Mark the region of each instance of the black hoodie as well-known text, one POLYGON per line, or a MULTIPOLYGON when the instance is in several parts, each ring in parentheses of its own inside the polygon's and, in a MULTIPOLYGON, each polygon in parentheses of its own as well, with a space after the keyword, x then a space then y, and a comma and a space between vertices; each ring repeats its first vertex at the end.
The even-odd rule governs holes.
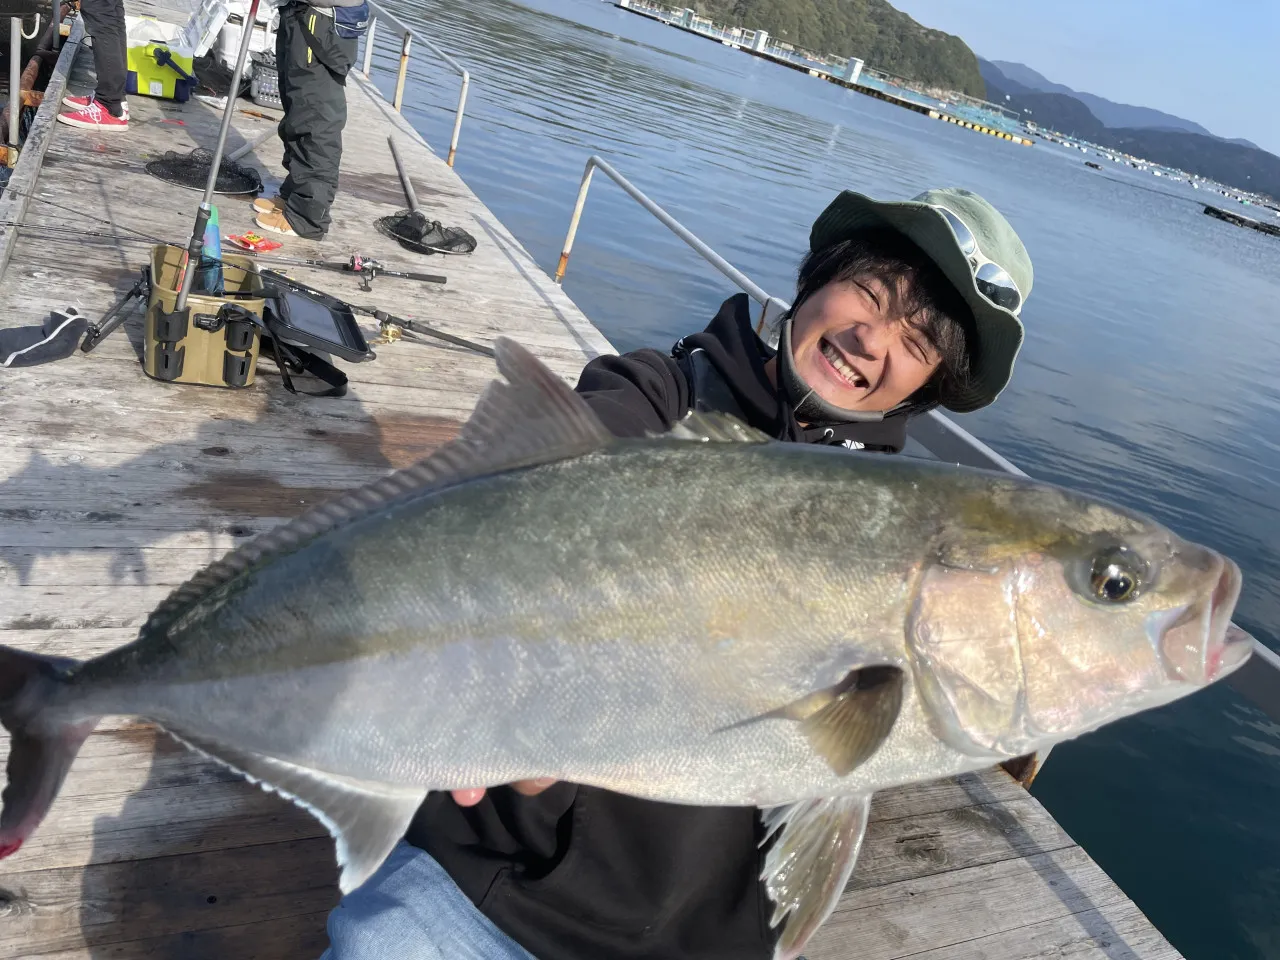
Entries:
POLYGON ((848 423, 819 427, 802 427, 765 373, 765 363, 774 355, 753 332, 748 296, 739 293, 725 301, 705 331, 680 339, 670 356, 649 348, 618 356, 601 356, 590 362, 584 369, 577 388, 612 432, 619 436, 636 436, 665 431, 689 411, 694 400, 682 356, 700 349, 732 393, 738 409, 750 425, 780 440, 823 443, 886 452, 900 452, 906 442, 907 413, 892 414, 881 421, 848 423))
MULTIPOLYGON (((536 797, 522 797, 508 787, 494 788, 476 807, 459 808, 446 793, 430 793, 405 838, 432 855, 485 915, 539 960, 770 960, 775 939, 767 923, 771 906, 759 877, 762 864, 760 823, 754 807, 716 808, 663 804, 569 783, 558 783, 536 797)), ((653 349, 596 358, 584 368, 577 389, 616 436, 637 436, 664 431, 688 412, 694 402, 685 356, 700 348, 732 395, 732 404, 751 426, 784 440, 848 445, 897 452, 906 441, 906 415, 897 415, 880 422, 807 429, 799 424, 766 377, 764 365, 771 355, 753 332, 747 296, 739 294, 726 301, 705 331, 682 339, 669 356, 653 349)))

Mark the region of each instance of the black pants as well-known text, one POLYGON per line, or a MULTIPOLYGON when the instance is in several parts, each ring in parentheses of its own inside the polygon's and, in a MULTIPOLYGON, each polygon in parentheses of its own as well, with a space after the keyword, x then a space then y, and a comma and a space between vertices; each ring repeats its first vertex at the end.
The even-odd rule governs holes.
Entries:
POLYGON ((287 219, 295 232, 306 239, 318 239, 324 236, 330 224, 330 208, 336 195, 342 150, 342 135, 346 119, 345 79, 356 57, 357 41, 338 38, 332 17, 317 12, 307 4, 293 3, 281 9, 276 50, 280 94, 285 112, 278 131, 284 146, 283 166, 289 171, 281 190, 287 219))
POLYGON ((82 0, 81 9, 87 34, 93 38, 92 48, 96 81, 95 96, 113 116, 119 117, 122 112, 122 103, 125 98, 127 78, 126 51, 126 27, 123 0, 82 0))

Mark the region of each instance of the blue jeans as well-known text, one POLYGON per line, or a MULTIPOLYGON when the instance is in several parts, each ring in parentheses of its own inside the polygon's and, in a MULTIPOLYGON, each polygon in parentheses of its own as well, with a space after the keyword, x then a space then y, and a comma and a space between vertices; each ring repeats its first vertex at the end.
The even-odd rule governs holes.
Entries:
POLYGON ((378 871, 363 885, 343 898, 330 914, 326 925, 331 944, 319 960, 535 960, 529 953, 503 933, 479 911, 435 860, 422 850, 400 841, 378 871))

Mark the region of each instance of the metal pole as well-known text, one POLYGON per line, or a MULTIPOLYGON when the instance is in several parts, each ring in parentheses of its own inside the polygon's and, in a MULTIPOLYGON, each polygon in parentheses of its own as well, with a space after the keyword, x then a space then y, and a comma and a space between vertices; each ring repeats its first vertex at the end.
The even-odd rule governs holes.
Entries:
POLYGON ((61 6, 62 0, 52 0, 52 17, 53 29, 51 37, 51 47, 54 52, 59 50, 61 38, 60 34, 61 18, 61 6))
POLYGON ((9 150, 8 155, 11 160, 16 159, 19 135, 19 122, 22 110, 20 85, 21 63, 21 19, 15 17, 10 20, 10 42, 9 101, 10 113, 8 135, 9 150))
POLYGON ((469 86, 469 73, 463 69, 462 74, 461 86, 447 160, 447 166, 453 167, 464 114, 464 110, 469 86))
POLYGON ((397 112, 401 112, 408 65, 412 39, 412 35, 406 30, 403 36, 402 49, 393 103, 394 108, 397 112))
POLYGON ((598 156, 594 155, 589 158, 570 228, 554 280, 559 283, 563 276, 583 205, 592 167, 598 167, 644 208, 724 275, 758 303, 766 303, 769 299, 768 293, 722 257, 598 156))
POLYGON ((567 265, 586 200, 587 194, 595 167, 595 157, 591 157, 588 161, 583 175, 566 237, 555 273, 554 280, 557 284, 561 283, 567 269, 567 265))
POLYGON ((260 0, 251 0, 250 10, 243 22, 244 26, 236 64, 232 77, 217 140, 213 152, 211 168, 188 247, 188 256, 175 309, 179 311, 184 309, 190 292, 202 250, 204 229, 211 213, 211 203, 232 117, 236 108, 236 101, 252 37, 260 0))
POLYGON ((413 186, 398 151, 394 138, 389 136, 388 142, 399 177, 411 212, 417 213, 419 209, 419 203, 413 186))
POLYGON ((267 140, 277 134, 277 130, 274 128, 263 132, 258 136, 233 152, 227 155, 228 161, 236 161, 250 153, 267 140))
POLYGON ((370 75, 376 28, 377 24, 377 18, 375 15, 370 21, 366 35, 362 71, 367 79, 370 75))

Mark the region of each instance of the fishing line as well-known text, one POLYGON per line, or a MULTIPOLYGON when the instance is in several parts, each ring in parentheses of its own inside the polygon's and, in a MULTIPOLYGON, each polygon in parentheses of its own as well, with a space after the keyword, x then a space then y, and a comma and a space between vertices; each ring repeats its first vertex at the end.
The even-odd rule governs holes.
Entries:
MULTIPOLYGON (((124 236, 86 231, 78 232, 68 229, 68 236, 91 236, 128 242, 143 242, 185 248, 182 244, 154 236, 129 228, 121 228, 111 221, 62 205, 33 194, 14 190, 14 193, 45 204, 61 211, 73 214, 116 229, 121 229, 134 236, 124 236)), ((283 256, 255 257, 251 251, 245 251, 242 256, 264 265, 277 264, 302 267, 333 272, 338 265, 313 258, 299 258, 283 256)), ((375 274, 427 282, 443 282, 443 278, 426 275, 406 275, 399 271, 392 271, 378 267, 375 274)), ((18 221, 0 221, 0 226, 13 226, 21 230, 41 229, 40 225, 30 227, 18 221)), ((221 258, 204 254, 205 259, 227 266, 236 267, 221 258)), ((345 272, 357 273, 351 270, 345 272)))
MULTIPOLYGON (((60 229, 53 226, 28 226, 16 221, 0 221, 0 226, 13 226, 23 233, 44 230, 49 232, 44 238, 36 234, 35 239, 75 239, 90 238, 147 245, 156 244, 177 247, 182 245, 128 228, 120 228, 109 220, 62 205, 42 197, 20 191, 12 191, 18 195, 40 202, 59 210, 117 229, 122 229, 134 236, 124 236, 93 231, 77 231, 71 228, 60 229)), ((348 303, 352 310, 376 319, 383 328, 390 324, 415 333, 469 349, 489 357, 495 356, 492 348, 474 341, 439 330, 420 321, 406 320, 379 308, 348 303)), ((251 258, 261 266, 274 262, 284 265, 294 265, 320 270, 326 269, 301 258, 251 258)), ((235 269, 240 268, 220 258, 205 256, 210 260, 235 269)))

